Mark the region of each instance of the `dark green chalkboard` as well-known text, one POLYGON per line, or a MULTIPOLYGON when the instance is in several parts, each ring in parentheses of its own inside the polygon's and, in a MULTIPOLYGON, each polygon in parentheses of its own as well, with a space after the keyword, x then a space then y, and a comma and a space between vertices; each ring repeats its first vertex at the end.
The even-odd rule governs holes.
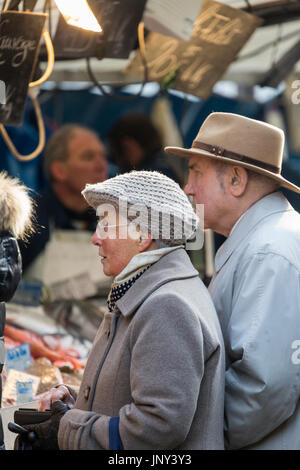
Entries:
POLYGON ((6 93, 6 105, 0 104, 0 123, 13 126, 20 125, 22 122, 29 83, 31 79, 33 68, 39 48, 40 41, 47 15, 27 12, 17 12, 8 11, 0 13, 0 80, 5 83, 6 93))

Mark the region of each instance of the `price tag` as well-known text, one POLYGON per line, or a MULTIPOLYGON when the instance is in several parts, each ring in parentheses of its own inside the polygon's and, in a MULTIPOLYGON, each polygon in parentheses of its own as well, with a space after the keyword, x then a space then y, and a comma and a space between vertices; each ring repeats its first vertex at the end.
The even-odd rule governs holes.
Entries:
POLYGON ((40 382, 40 377, 35 376, 31 374, 24 373, 24 372, 11 369, 8 373, 6 381, 4 385, 2 398, 4 406, 14 404, 17 402, 17 399, 28 399, 29 396, 28 391, 29 391, 28 387, 32 387, 32 398, 34 398, 37 392, 40 382), (20 398, 20 392, 21 388, 24 393, 22 398, 20 398), (22 385, 22 384, 31 382, 31 386, 25 385, 27 386, 22 385), (19 389, 19 397, 18 393, 17 389, 19 389))
POLYGON ((25 343, 10 349, 6 351, 6 359, 5 366, 7 371, 11 369, 22 371, 26 371, 27 367, 31 364, 32 360, 30 351, 30 347, 29 343, 25 343))
POLYGON ((17 404, 23 404, 28 403, 33 401, 33 384, 32 380, 28 381, 17 381, 16 384, 16 398, 17 404))

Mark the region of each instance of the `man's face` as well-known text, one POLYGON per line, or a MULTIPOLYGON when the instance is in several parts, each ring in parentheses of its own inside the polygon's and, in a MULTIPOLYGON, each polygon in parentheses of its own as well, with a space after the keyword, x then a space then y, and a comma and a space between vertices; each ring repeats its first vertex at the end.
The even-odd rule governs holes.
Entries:
POLYGON ((103 145, 96 135, 84 130, 78 130, 69 143, 69 155, 67 159, 64 163, 64 184, 67 184, 70 189, 79 193, 84 189, 86 184, 93 184, 104 181, 108 175, 108 164, 106 158, 105 149, 103 145))
POLYGON ((204 204, 204 228, 207 229, 209 228, 220 233, 220 224, 224 215, 226 201, 224 189, 222 186, 220 177, 217 173, 214 163, 211 159, 204 157, 192 156, 189 161, 189 178, 184 190, 187 195, 193 196, 194 204, 204 204))

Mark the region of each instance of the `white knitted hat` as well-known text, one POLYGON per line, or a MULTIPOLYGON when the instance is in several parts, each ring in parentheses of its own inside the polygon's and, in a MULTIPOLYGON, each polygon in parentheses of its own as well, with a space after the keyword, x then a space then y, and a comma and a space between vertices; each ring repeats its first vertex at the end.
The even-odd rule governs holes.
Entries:
POLYGON ((144 206, 147 210, 148 217, 144 224, 139 222, 140 227, 152 234, 154 239, 159 235, 158 239, 164 240, 169 238, 164 236, 166 228, 170 228, 170 239, 179 243, 184 243, 194 235, 198 224, 198 219, 188 198, 178 184, 168 177, 156 171, 132 171, 117 176, 100 183, 94 184, 87 184, 82 194, 90 206, 97 210, 98 206, 104 203, 111 203, 115 206, 120 207, 121 202, 126 202, 131 209, 134 205, 144 206), (163 224, 169 224, 169 227, 164 227, 163 224))

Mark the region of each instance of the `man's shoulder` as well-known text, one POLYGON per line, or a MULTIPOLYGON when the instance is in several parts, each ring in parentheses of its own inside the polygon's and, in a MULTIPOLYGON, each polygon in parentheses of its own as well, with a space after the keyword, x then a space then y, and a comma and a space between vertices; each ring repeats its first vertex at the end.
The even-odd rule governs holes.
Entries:
POLYGON ((248 235, 253 239, 258 238, 264 240, 265 238, 283 241, 283 237, 287 237, 299 241, 300 229, 300 215, 296 210, 290 209, 292 210, 281 211, 275 212, 268 215, 264 218, 255 226, 253 231, 248 235))
POLYGON ((300 214, 292 209, 284 212, 271 214, 258 224, 247 237, 246 244, 243 248, 244 256, 249 257, 257 255, 266 256, 270 254, 281 256, 300 267, 300 214))
POLYGON ((280 211, 271 213, 266 215, 259 223, 256 228, 256 231, 264 233, 275 229, 279 233, 294 233, 295 229, 300 230, 300 214, 291 207, 289 210, 280 211))

